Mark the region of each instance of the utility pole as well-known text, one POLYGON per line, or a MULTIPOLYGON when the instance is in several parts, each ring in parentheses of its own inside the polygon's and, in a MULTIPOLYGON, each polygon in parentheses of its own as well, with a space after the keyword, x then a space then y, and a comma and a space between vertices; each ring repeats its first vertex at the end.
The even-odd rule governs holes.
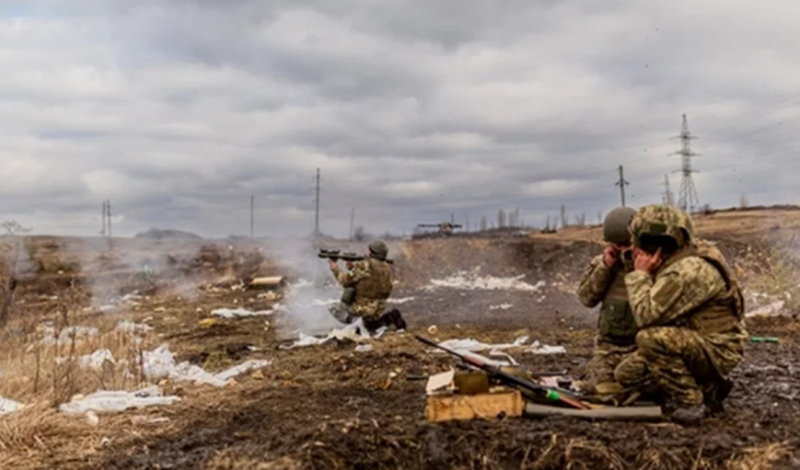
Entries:
POLYGON ((625 201, 625 192, 624 187, 630 184, 624 178, 623 170, 623 166, 621 164, 619 167, 619 181, 614 184, 620 187, 621 195, 621 203, 624 208, 626 204, 625 201))
POLYGON ((315 178, 316 182, 315 189, 316 187, 315 208, 315 221, 314 236, 316 237, 320 235, 319 226, 319 221, 320 199, 320 181, 321 179, 320 174, 320 170, 321 169, 317 168, 315 178))
POLYGON ((674 204, 673 195, 670 189, 668 175, 664 174, 664 179, 665 191, 663 197, 663 203, 666 205, 673 206, 674 204))
POLYGON ((106 201, 103 201, 102 206, 102 225, 101 236, 105 238, 106 234, 106 229, 107 225, 106 218, 106 201))
POLYGON ((691 168, 691 158, 701 154, 692 152, 690 145, 690 141, 698 137, 690 135, 686 114, 683 114, 681 134, 674 138, 680 138, 682 145, 681 150, 670 155, 682 155, 682 167, 680 171, 682 174, 682 178, 678 205, 681 210, 688 213, 693 213, 700 205, 695 186, 691 175, 697 171, 691 168))
POLYGON ((254 195, 251 195, 250 202, 251 202, 250 207, 250 238, 253 239, 254 237, 254 195))
POLYGON ((352 241, 353 240, 354 230, 354 229, 355 207, 353 207, 351 211, 350 226, 349 236, 349 240, 352 241))
POLYGON ((454 217, 454 213, 451 213, 451 224, 453 224, 454 226, 455 222, 454 217))
POLYGON ((110 239, 112 238, 112 234, 111 205, 110 200, 106 200, 106 207, 107 213, 106 218, 108 225, 108 238, 110 239))
POLYGON ((469 232, 470 230, 470 223, 469 214, 466 214, 466 231, 469 232))

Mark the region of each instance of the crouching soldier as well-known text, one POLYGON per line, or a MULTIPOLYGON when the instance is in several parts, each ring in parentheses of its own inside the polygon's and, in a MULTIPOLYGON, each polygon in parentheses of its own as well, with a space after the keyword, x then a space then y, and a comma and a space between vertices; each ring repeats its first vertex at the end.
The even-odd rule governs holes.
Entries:
POLYGON ((342 323, 349 324, 362 317, 364 325, 368 330, 373 332, 383 326, 393 325, 398 329, 406 329, 406 324, 398 309, 383 314, 387 307, 387 301, 391 294, 393 286, 393 278, 391 268, 387 261, 388 253, 388 248, 383 241, 374 241, 368 245, 368 255, 362 260, 355 262, 347 262, 347 271, 341 271, 336 261, 331 260, 329 264, 332 272, 337 281, 345 290, 342 300, 332 305, 329 310, 333 317, 342 323))
POLYGON ((742 361, 747 334, 744 323, 744 303, 740 288, 729 266, 720 251, 714 245, 694 239, 691 218, 683 212, 666 205, 653 205, 640 209, 631 223, 635 271, 627 275, 625 280, 634 317, 639 330, 636 336, 637 351, 616 367, 615 376, 620 384, 643 393, 656 393, 662 396, 665 411, 676 421, 685 424, 695 424, 707 413, 723 412, 722 404, 733 386, 727 375, 742 361))
POLYGON ((635 339, 637 328, 629 303, 628 294, 625 282, 625 275, 633 270, 631 239, 628 227, 636 212, 633 208, 619 207, 611 211, 606 217, 603 224, 603 237, 607 244, 603 253, 594 258, 583 274, 578 290, 578 296, 581 303, 589 309, 601 304, 598 321, 598 331, 595 337, 593 355, 587 366, 583 385, 588 391, 601 395, 613 395, 622 391, 614 377, 614 370, 624 359, 636 350, 635 339))

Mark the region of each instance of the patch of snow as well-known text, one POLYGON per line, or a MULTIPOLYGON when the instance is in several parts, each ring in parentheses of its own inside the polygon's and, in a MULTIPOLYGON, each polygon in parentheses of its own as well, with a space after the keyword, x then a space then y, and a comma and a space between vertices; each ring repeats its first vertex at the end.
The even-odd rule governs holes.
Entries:
POLYGON ((490 310, 507 310, 513 307, 513 305, 511 304, 505 303, 498 305, 489 307, 490 310))
POLYGON ((506 290, 536 292, 547 285, 545 281, 540 281, 533 285, 526 283, 522 281, 525 275, 507 278, 502 278, 490 276, 480 276, 477 270, 470 272, 461 272, 447 278, 438 280, 435 279, 430 281, 430 285, 423 288, 423 290, 430 291, 442 288, 447 288, 465 290, 506 290))
POLYGON ((403 298, 399 298, 393 299, 391 298, 387 300, 387 303, 392 304, 403 304, 414 301, 416 297, 407 297, 403 298))
POLYGON ((160 391, 157 386, 152 386, 135 392, 117 391, 99 391, 77 400, 62 404, 59 408, 60 412, 71 414, 83 414, 93 411, 97 412, 112 411, 122 411, 132 408, 151 406, 170 405, 181 400, 176 396, 162 396, 160 391))

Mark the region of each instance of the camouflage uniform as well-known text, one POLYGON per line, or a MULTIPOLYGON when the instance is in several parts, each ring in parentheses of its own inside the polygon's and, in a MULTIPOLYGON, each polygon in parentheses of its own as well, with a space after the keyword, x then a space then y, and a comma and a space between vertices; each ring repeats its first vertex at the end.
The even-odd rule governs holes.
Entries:
POLYGON ((673 237, 678 243, 678 251, 672 253, 652 275, 641 271, 634 271, 626 276, 625 280, 634 317, 640 329, 636 337, 637 351, 619 365, 615 372, 616 379, 623 385, 644 392, 662 392, 674 404, 681 407, 695 407, 713 396, 730 372, 742 359, 747 334, 743 320, 744 307, 740 289, 722 254, 710 244, 693 240, 691 220, 688 215, 669 206, 656 205, 642 208, 630 225, 634 246, 640 247, 640 236, 644 234, 659 234, 673 237))
POLYGON ((592 308, 602 303, 598 320, 598 333, 595 338, 593 355, 586 368, 586 380, 592 389, 602 383, 614 382, 614 370, 624 359, 636 350, 635 338, 636 328, 632 315, 625 286, 625 273, 631 270, 620 260, 611 269, 605 264, 603 255, 599 255, 592 260, 583 275, 578 288, 578 298, 585 307, 592 308))
POLYGON ((586 368, 585 379, 589 388, 601 395, 613 394, 614 385, 614 370, 623 359, 635 351, 635 336, 637 329, 630 307, 624 279, 626 273, 633 270, 630 250, 622 247, 630 245, 631 239, 628 226, 636 212, 633 208, 617 207, 608 213, 603 222, 603 238, 610 248, 615 248, 617 260, 611 268, 606 265, 604 253, 595 257, 585 271, 580 281, 577 293, 580 301, 585 307, 592 308, 601 304, 598 320, 598 333, 595 338, 595 346, 592 358, 586 368))
POLYGON ((329 309, 330 313, 338 320, 343 323, 351 323, 358 317, 362 317, 366 320, 373 320, 379 318, 386 309, 388 299, 392 291, 392 277, 390 268, 387 262, 371 257, 355 262, 351 270, 342 271, 337 267, 333 269, 333 273, 338 283, 346 289, 351 288, 355 289, 355 297, 351 305, 340 302, 334 303, 329 309))

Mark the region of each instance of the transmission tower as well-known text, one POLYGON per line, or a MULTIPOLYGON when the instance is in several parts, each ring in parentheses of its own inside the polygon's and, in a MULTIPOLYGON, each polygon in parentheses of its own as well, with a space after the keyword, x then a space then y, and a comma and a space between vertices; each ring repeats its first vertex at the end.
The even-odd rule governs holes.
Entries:
POLYGON ((681 138, 682 147, 681 150, 670 155, 682 155, 682 167, 680 171, 682 174, 682 178, 678 204, 679 208, 684 212, 693 213, 700 205, 695 186, 691 175, 697 171, 691 168, 691 158, 700 155, 691 151, 690 145, 690 141, 697 138, 691 135, 688 128, 687 116, 683 113, 681 134, 675 138, 681 138))

